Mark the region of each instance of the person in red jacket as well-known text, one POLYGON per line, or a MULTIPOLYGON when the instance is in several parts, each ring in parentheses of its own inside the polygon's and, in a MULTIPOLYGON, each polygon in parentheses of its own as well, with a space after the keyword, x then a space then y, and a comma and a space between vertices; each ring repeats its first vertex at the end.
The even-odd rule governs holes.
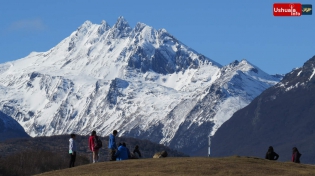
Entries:
POLYGON ((93 153, 93 163, 98 162, 98 153, 99 149, 97 148, 95 148, 96 132, 97 131, 92 131, 92 133, 90 137, 89 138, 89 147, 90 149, 93 153))

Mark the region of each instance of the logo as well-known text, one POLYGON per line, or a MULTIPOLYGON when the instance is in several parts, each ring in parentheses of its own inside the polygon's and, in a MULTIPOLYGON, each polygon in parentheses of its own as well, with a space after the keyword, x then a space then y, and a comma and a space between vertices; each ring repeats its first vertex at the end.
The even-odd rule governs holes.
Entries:
POLYGON ((312 5, 310 4, 302 4, 302 15, 312 15, 312 5))
POLYGON ((298 3, 274 3, 273 6, 273 15, 276 16, 301 16, 302 14, 302 4, 298 3))

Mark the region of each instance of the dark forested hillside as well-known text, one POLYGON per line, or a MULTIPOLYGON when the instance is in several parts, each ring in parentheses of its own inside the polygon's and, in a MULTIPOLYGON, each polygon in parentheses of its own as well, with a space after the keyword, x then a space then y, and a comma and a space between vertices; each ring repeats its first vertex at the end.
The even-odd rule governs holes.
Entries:
MULTIPOLYGON (((34 150, 32 149, 44 150, 61 153, 67 153, 68 151, 69 139, 69 135, 59 135, 61 136, 41 137, 32 138, 24 139, 12 139, 5 142, 0 142, 0 155, 5 156, 18 152, 25 150, 34 150)), ((171 149, 163 145, 154 143, 147 140, 141 140, 133 138, 123 137, 117 137, 117 144, 120 142, 125 142, 131 151, 137 144, 139 146, 141 151, 144 158, 149 158, 153 157, 154 153, 159 151, 166 150, 170 156, 189 156, 171 149)), ((88 136, 76 136, 76 140, 78 144, 78 153, 90 157, 93 156, 88 148, 88 136)), ((100 152, 101 157, 100 160, 103 161, 107 160, 107 156, 108 152, 107 148, 108 144, 108 137, 102 137, 103 146, 100 152)))
MULTIPOLYGON (((41 137, 32 138, 10 139, 0 143, 0 174, 9 175, 31 175, 52 170, 68 168, 69 155, 68 155, 69 135, 59 135, 61 136, 41 137)), ((168 152, 168 156, 172 157, 182 157, 189 156, 171 149, 163 145, 153 143, 147 140, 141 140, 133 138, 121 137, 117 137, 117 144, 120 142, 125 142, 132 153, 134 147, 138 145, 143 156, 143 158, 152 158, 155 153, 165 150, 168 152)), ((76 165, 79 165, 91 163, 92 154, 88 148, 88 136, 76 136, 76 140, 78 145, 78 153, 76 165)), ((108 137, 102 137, 103 147, 100 151, 100 162, 104 161, 108 161, 108 152, 107 148, 108 144, 108 137)))
POLYGON ((5 114, 1 111, 0 112, 0 142, 8 139, 17 138, 29 138, 29 136, 24 130, 22 126, 15 120, 11 117, 5 114))
POLYGON ((246 107, 235 113, 226 123, 222 125, 216 133, 212 141, 211 151, 213 156, 218 156, 241 155, 264 157, 269 145, 273 146, 275 150, 280 156, 279 160, 283 161, 287 161, 291 159, 292 148, 297 147, 302 154, 301 163, 315 163, 315 55, 301 67, 285 75, 281 82, 265 91, 246 107))

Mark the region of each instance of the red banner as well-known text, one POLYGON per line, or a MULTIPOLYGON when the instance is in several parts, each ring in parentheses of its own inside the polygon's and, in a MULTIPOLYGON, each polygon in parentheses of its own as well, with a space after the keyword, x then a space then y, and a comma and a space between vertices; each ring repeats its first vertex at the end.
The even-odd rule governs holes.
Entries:
POLYGON ((301 16, 302 14, 302 5, 299 3, 274 3, 273 6, 273 15, 276 16, 301 16))

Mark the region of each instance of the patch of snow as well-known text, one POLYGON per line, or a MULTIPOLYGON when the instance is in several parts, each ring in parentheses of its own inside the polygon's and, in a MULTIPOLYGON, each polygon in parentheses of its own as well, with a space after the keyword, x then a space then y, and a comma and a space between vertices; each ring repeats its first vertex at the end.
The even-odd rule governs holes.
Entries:
POLYGON ((298 76, 302 73, 302 69, 297 75, 298 76))
POLYGON ((309 79, 310 81, 312 79, 315 74, 315 69, 313 69, 313 72, 309 79))

